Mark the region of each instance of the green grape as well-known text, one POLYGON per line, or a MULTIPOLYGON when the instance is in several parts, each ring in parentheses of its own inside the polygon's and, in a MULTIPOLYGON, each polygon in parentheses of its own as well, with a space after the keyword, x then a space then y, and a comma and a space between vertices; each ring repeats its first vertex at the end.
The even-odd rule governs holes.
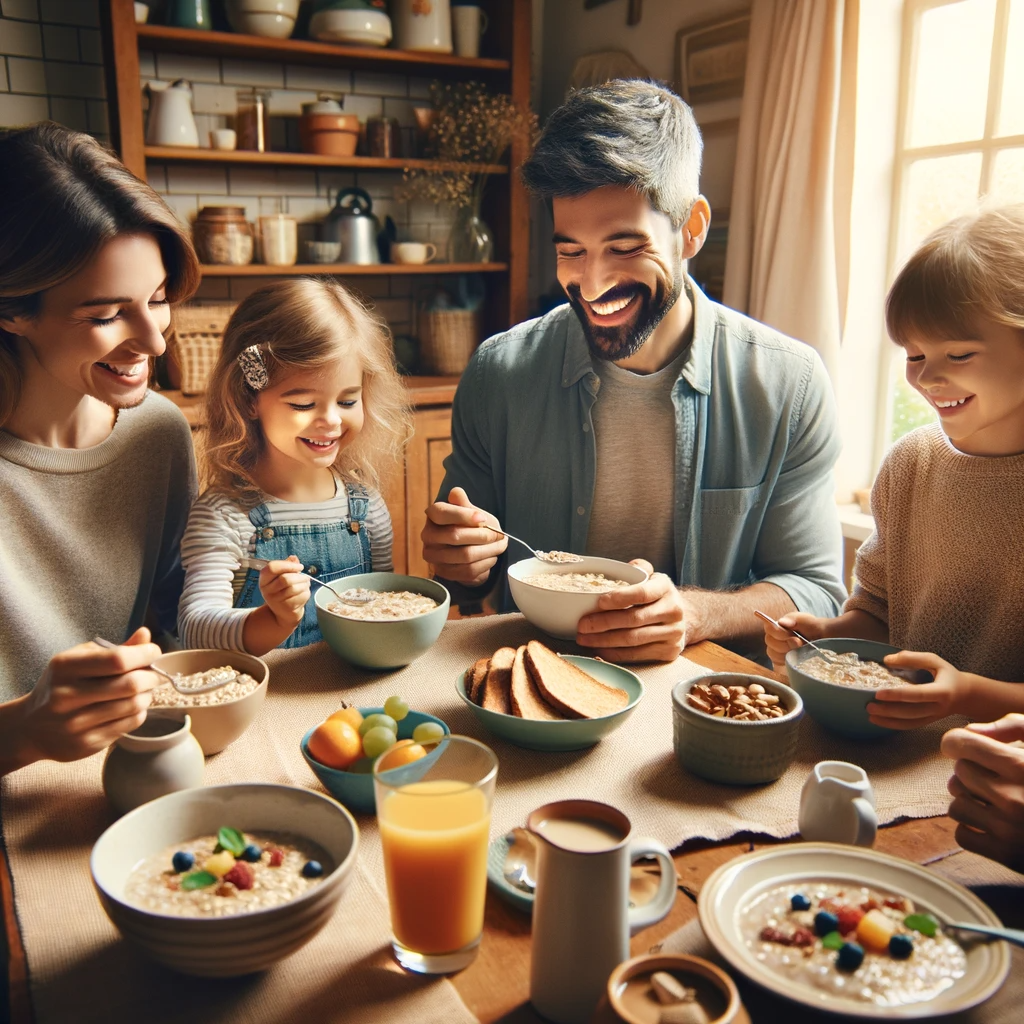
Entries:
POLYGON ((379 726, 369 730, 363 737, 363 748, 365 755, 369 758, 375 759, 393 746, 396 741, 395 733, 385 727, 379 726))
POLYGON ((372 728, 383 727, 390 730, 397 737, 397 722, 390 716, 385 714, 375 713, 366 717, 360 725, 358 730, 360 735, 364 737, 372 728))
POLYGON ((412 735, 414 742, 422 744, 429 743, 434 743, 440 741, 444 735, 444 729, 440 724, 428 721, 422 723, 415 728, 412 735))
POLYGON ((408 715, 409 709, 409 705, 399 696, 395 695, 388 698, 384 703, 384 710, 386 714, 390 716, 397 722, 401 721, 408 715))

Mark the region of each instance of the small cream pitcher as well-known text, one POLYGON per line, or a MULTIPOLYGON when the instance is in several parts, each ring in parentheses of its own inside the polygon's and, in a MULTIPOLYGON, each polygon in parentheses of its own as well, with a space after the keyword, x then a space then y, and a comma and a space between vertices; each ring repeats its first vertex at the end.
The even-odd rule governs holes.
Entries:
POLYGON ((614 967, 629 957, 629 934, 662 920, 670 912, 676 896, 676 869, 667 848, 651 838, 632 839, 629 818, 608 804, 585 800, 569 800, 550 803, 530 813, 526 827, 537 839, 536 888, 533 909, 530 998, 537 1012, 556 1024, 585 1024, 590 1021, 614 967), (654 898, 643 906, 629 907, 630 869, 633 861, 651 855, 660 861, 661 879, 654 898))
POLYGON ((802 787, 798 824, 802 838, 808 841, 823 841, 871 847, 876 836, 877 824, 875 796, 865 771, 857 765, 839 761, 824 761, 817 763, 802 787))

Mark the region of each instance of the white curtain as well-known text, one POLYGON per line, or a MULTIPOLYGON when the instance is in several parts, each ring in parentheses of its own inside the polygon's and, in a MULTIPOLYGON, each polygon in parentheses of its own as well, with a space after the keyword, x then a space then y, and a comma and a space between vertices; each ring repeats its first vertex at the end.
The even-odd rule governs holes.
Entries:
POLYGON ((849 255, 858 0, 753 0, 747 65, 730 214, 723 303, 817 348, 835 381, 846 304, 849 255))

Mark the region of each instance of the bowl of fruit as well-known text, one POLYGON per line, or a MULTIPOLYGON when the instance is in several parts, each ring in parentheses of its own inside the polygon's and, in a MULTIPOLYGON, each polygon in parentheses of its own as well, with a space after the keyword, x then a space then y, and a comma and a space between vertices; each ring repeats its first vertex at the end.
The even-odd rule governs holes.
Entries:
POLYGON ((305 734, 300 745, 302 754, 316 776, 331 795, 355 813, 375 813, 375 801, 372 770, 374 761, 390 750, 394 770, 422 759, 425 768, 429 766, 437 743, 451 731, 443 721, 426 713, 411 710, 398 695, 388 698, 381 707, 344 707, 305 734))

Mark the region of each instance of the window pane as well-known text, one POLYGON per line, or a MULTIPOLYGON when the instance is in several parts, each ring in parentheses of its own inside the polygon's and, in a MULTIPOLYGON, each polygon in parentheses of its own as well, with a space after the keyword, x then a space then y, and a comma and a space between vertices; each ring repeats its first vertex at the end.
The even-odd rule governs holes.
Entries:
POLYGON ((977 208, 982 157, 980 152, 914 161, 908 170, 900 237, 900 264, 904 261, 928 233, 954 217, 977 208))
POLYGON ((992 170, 992 176, 990 192, 991 196, 1001 202, 1009 202, 1013 203, 1024 202, 1024 149, 1018 148, 999 151, 995 155, 992 170))
POLYGON ((889 439, 892 444, 909 431, 937 420, 937 415, 931 405, 908 384, 905 377, 905 358, 900 352, 892 359, 890 390, 892 419, 889 439))
POLYGON ((996 0, 963 0, 928 10, 920 15, 916 69, 912 85, 910 115, 908 125, 908 145, 914 147, 980 139, 984 132, 996 0))
POLYGON ((998 135, 1024 134, 1024 43, 1024 0, 1012 0, 1006 43, 1001 109, 998 124, 998 135))

